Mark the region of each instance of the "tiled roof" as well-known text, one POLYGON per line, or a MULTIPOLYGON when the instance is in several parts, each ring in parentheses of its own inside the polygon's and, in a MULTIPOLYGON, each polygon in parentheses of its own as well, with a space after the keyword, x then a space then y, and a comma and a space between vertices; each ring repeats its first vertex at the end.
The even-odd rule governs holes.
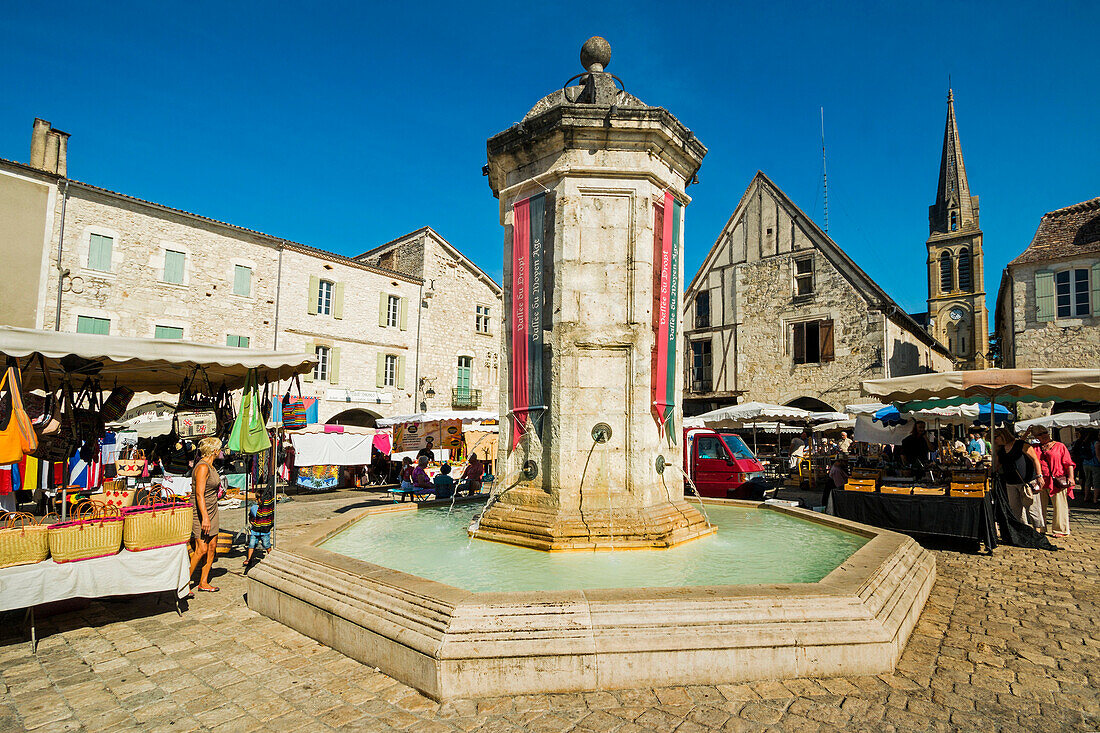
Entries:
POLYGON ((1044 214, 1032 241, 1022 253, 1010 262, 1009 266, 1067 259, 1083 255, 1100 254, 1100 196, 1044 214))

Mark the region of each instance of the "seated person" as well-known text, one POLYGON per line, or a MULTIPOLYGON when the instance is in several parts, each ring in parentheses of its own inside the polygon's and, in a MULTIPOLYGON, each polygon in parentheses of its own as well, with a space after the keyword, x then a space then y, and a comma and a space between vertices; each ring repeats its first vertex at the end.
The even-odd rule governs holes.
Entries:
POLYGON ((482 478, 485 472, 484 464, 480 461, 476 452, 470 455, 469 461, 467 466, 459 480, 458 491, 466 491, 471 495, 481 492, 482 482, 482 478))
POLYGON ((454 478, 450 475, 452 468, 449 463, 445 463, 441 466, 439 474, 436 475, 433 481, 436 491, 436 499, 446 499, 451 498, 454 493, 454 487, 455 483, 454 478))
POLYGON ((411 479, 412 488, 427 490, 434 488, 432 481, 428 475, 426 469, 430 460, 426 456, 422 456, 418 459, 416 467, 412 470, 411 479))
POLYGON ((402 465, 400 473, 400 488, 403 490, 413 489, 412 476, 414 468, 410 457, 406 456, 402 460, 402 465))

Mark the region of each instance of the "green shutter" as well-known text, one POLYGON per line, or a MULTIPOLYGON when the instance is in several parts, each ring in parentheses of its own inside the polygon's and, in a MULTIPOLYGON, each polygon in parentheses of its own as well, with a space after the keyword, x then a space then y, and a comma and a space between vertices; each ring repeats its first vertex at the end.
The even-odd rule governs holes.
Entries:
POLYGON ((178 284, 182 284, 184 280, 185 253, 171 250, 165 250, 165 256, 163 280, 168 283, 178 284))
POLYGON ((1091 311, 1093 316, 1100 317, 1100 261, 1091 266, 1091 311))
POLYGON ((381 388, 385 387, 385 354, 380 353, 377 355, 376 388, 381 388))
POLYGON ((112 249, 113 241, 111 237, 95 234, 91 234, 89 238, 89 260, 88 265, 91 269, 103 271, 111 271, 112 257, 112 249))
POLYGON ((154 338, 161 339, 183 339, 183 328, 156 325, 155 328, 154 338))
POLYGON ((1036 319, 1040 321, 1053 321, 1055 316, 1055 297, 1054 274, 1048 271, 1035 272, 1035 285, 1036 319))
POLYGON ((109 319, 84 316, 78 316, 76 333, 81 333, 97 335, 109 335, 109 319))
POLYGON ((384 292, 380 293, 379 306, 379 326, 384 328, 387 327, 387 318, 388 294, 384 292))
POLYGON ((404 331, 407 330, 407 307, 408 299, 403 297, 399 299, 399 324, 400 330, 404 331))
MULTIPOLYGON (((315 347, 313 341, 307 341, 304 348, 304 353, 315 355, 315 347)), ((300 376, 303 381, 310 382, 314 382, 314 369, 300 376)), ((314 300, 314 314, 316 311, 316 300, 314 300)), ((315 280, 317 278, 311 278, 311 280, 315 280)))
POLYGON ((318 311, 319 283, 320 285, 319 277, 311 275, 309 279, 309 289, 307 299, 307 313, 311 315, 316 315, 318 311))
POLYGON ((343 306, 344 282, 337 282, 334 284, 333 305, 333 315, 335 319, 343 319, 343 306))
POLYGON ((404 379, 405 357, 402 355, 397 357, 396 387, 399 389, 404 389, 404 379))
POLYGON ((331 384, 337 384, 339 379, 339 371, 340 355, 341 349, 338 347, 330 347, 330 361, 328 381, 331 384))
POLYGON ((251 268, 241 265, 234 265, 234 273, 233 294, 247 297, 251 296, 251 280, 252 272, 251 268))

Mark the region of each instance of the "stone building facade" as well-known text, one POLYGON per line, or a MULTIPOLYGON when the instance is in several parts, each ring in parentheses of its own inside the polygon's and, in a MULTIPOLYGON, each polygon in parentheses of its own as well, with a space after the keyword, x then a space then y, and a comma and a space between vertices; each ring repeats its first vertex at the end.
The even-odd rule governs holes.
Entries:
MULTIPOLYGON (((417 376, 442 384, 453 378, 454 347, 437 338, 421 341, 416 314, 424 290, 422 276, 329 252, 69 179, 65 164, 66 137, 50 136, 50 124, 36 119, 31 150, 38 167, 0 159, 0 251, 17 277, 0 300, 0 324, 147 338, 178 338, 199 343, 317 353, 322 363, 302 384, 303 395, 318 398, 319 420, 371 424, 375 418, 416 412, 417 376), (448 348, 444 357, 431 350, 448 348)), ((432 265, 432 294, 457 310, 458 302, 484 301, 499 319, 499 286, 482 284, 475 298, 468 271, 432 265)), ((461 254, 432 231, 438 247, 465 261, 461 254)))
MULTIPOLYGON (((1100 197, 1043 214, 1036 233, 1027 248, 1007 265, 1002 274, 996 305, 996 334, 999 339, 1003 366, 1009 368, 1100 368, 1100 197)), ((1050 408, 1020 404, 1021 416, 1030 417, 1044 413, 1050 408)), ((1068 403, 1060 407, 1080 409, 1068 403)))
POLYGON ((755 401, 793 405, 809 409, 840 410, 847 404, 860 401, 860 381, 951 369, 950 353, 907 314, 762 172, 757 173, 685 293, 685 415, 691 415, 740 402, 755 401))
POLYGON ((927 325, 930 332, 951 351, 957 369, 982 369, 988 365, 988 344, 989 321, 984 282, 983 236, 979 224, 979 197, 970 193, 954 109, 953 93, 949 90, 947 115, 935 203, 929 207, 929 237, 926 242, 928 254, 928 302, 927 325))
POLYGON ((495 281, 430 227, 423 228, 359 255, 357 260, 380 268, 399 271, 420 279, 423 283, 418 315, 414 303, 407 316, 417 320, 420 336, 419 360, 410 365, 415 383, 410 386, 421 410, 478 409, 496 410, 499 400, 499 377, 502 357, 502 289, 495 281))

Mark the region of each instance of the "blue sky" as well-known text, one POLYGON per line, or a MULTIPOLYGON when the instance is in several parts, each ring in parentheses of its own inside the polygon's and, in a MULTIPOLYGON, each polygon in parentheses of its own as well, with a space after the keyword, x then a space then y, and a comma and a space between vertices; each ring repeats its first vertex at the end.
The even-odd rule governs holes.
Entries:
POLYGON ((1096 95, 1095 29, 1100 22, 1100 4, 1094 2, 1002 3, 627 3, 459 4, 428 2, 400 4, 196 3, 6 4, 3 96, 0 105, 0 156, 27 162, 32 118, 38 115, 71 134, 68 172, 73 178, 351 256, 427 223, 500 280, 502 249, 497 204, 481 174, 487 138, 518 120, 534 102, 579 71, 578 47, 589 35, 605 35, 613 46, 612 70, 643 101, 668 108, 709 147, 687 220, 686 270, 693 275, 757 168, 763 170, 808 214, 822 220, 819 107, 825 107, 831 236, 907 309, 924 310, 927 209, 934 198, 950 73, 971 191, 980 196, 990 305, 1004 264, 1028 244, 1043 212, 1100 195, 1100 95, 1096 95))

